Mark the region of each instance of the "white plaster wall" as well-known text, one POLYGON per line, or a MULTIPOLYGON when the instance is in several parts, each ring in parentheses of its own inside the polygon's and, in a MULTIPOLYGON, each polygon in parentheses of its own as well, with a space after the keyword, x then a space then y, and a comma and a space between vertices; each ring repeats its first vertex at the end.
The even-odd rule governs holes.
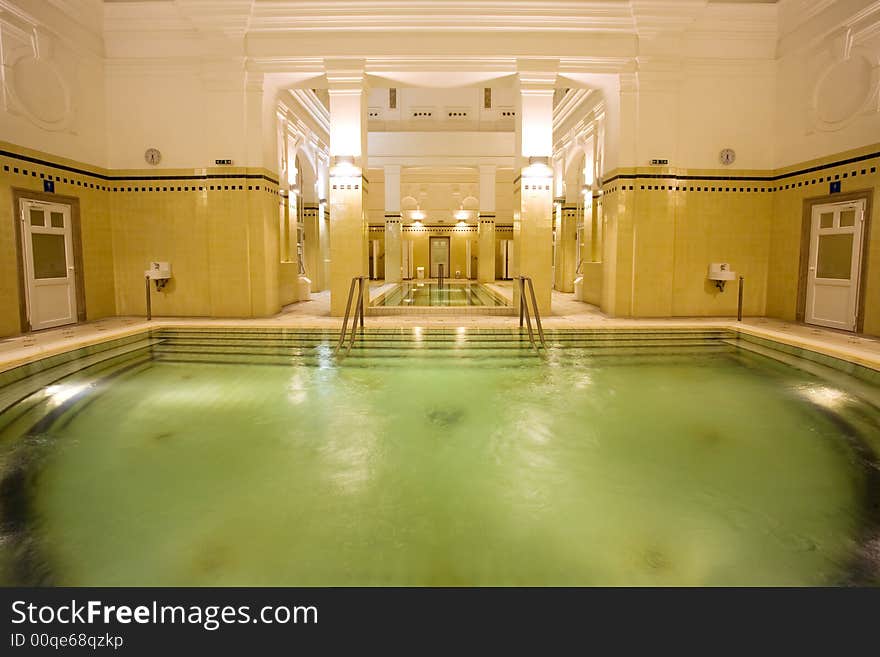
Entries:
MULTIPOLYGON (((768 169, 774 166, 775 147, 772 132, 774 114, 775 70, 771 61, 707 67, 698 65, 685 66, 682 84, 677 116, 678 149, 674 159, 683 166, 694 168, 720 168, 719 153, 724 147, 736 150, 736 160, 732 167, 739 169, 768 169)), ((642 158, 651 158, 649 153, 640 153, 642 158)))
MULTIPOLYGON (((480 198, 479 174, 476 169, 462 167, 460 171, 432 171, 427 173, 416 170, 402 170, 400 192, 401 198, 409 196, 416 199, 420 209, 427 214, 426 222, 431 223, 442 221, 452 226, 457 220, 454 214, 461 206, 463 201, 468 197, 480 198)), ((494 190, 496 220, 499 224, 512 222, 513 171, 509 169, 496 171, 494 190)), ((368 197, 368 213, 371 224, 384 224, 384 175, 381 169, 372 169, 368 172, 370 183, 370 193, 368 197)), ((476 215, 470 215, 467 222, 476 224, 476 215)))
POLYGON ((880 100, 878 86, 880 79, 880 35, 853 43, 849 59, 844 55, 842 43, 832 34, 817 45, 786 54, 777 63, 778 68, 773 131, 777 145, 776 166, 784 166, 875 143, 880 142, 880 100))
POLYGON ((476 166, 480 164, 497 164, 501 166, 511 166, 514 149, 514 132, 370 132, 368 136, 368 153, 371 167, 379 167, 388 164, 400 164, 406 166, 440 166, 451 165, 476 166))
POLYGON ((30 37, 4 22, 0 15, 0 29, 4 70, 2 96, 0 107, 0 140, 99 166, 106 162, 106 133, 104 95, 104 63, 100 57, 82 48, 76 48, 50 31, 41 31, 40 53, 36 56, 30 37))
MULTIPOLYGON (((485 86, 462 87, 449 89, 397 87, 397 108, 390 108, 388 87, 370 89, 368 103, 371 113, 369 127, 375 131, 429 131, 433 130, 456 131, 475 131, 488 130, 513 131, 515 118, 504 113, 515 110, 515 95, 511 85, 501 86, 486 83, 485 86), (488 109, 484 107, 484 87, 491 88, 491 105, 488 109), (418 117, 417 113, 431 115, 418 117)), ((429 83, 432 75, 426 74, 424 82, 429 83)))
POLYGON ((258 131, 255 148, 247 138, 255 133, 247 128, 249 118, 261 122, 262 94, 250 105, 246 100, 244 72, 232 72, 220 79, 206 80, 195 66, 163 66, 153 61, 138 65, 110 65, 107 77, 107 111, 108 163, 111 168, 144 168, 145 164, 143 155, 145 148, 156 147, 163 153, 161 168, 197 168, 214 166, 214 159, 232 159, 235 166, 263 166, 263 151, 271 152, 268 146, 262 149, 258 131))

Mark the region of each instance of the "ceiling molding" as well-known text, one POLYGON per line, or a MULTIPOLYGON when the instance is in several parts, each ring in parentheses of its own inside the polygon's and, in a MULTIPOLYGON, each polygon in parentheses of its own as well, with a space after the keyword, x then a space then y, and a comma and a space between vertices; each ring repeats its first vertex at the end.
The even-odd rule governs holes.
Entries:
POLYGON ((441 3, 434 0, 388 0, 366 3, 341 2, 337 0, 321 1, 282 1, 254 4, 249 29, 255 32, 350 31, 531 31, 593 31, 632 32, 633 22, 627 3, 562 1, 548 1, 536 2, 520 0, 501 2, 478 0, 449 0, 441 3))
POLYGON ((91 26, 80 20, 76 13, 70 14, 65 12, 73 10, 67 3, 31 2, 24 3, 19 0, 0 0, 0 22, 9 28, 31 34, 35 30, 49 33, 61 44, 78 54, 104 58, 104 45, 100 23, 91 26))

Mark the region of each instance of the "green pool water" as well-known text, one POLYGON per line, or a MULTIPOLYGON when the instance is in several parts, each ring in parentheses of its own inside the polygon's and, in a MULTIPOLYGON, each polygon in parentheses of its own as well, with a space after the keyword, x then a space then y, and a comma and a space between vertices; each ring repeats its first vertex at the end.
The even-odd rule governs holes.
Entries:
POLYGON ((514 334, 458 331, 373 333, 342 360, 332 358, 332 334, 167 331, 28 394, 0 415, 3 529, 0 560, 3 584, 115 585, 820 585, 877 583, 877 448, 880 414, 870 399, 874 386, 836 373, 827 378, 736 346, 727 336, 548 334, 551 350, 542 358, 514 334))
POLYGON ((419 281, 401 283, 396 286, 380 297, 370 305, 387 307, 464 306, 498 307, 510 305, 507 301, 482 284, 478 283, 453 281, 445 281, 441 287, 437 282, 419 281))

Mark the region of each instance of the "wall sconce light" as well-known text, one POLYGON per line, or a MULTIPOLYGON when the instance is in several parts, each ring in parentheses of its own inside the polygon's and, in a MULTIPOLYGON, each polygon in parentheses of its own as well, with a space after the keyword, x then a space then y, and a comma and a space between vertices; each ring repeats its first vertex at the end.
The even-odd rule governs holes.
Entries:
POLYGON ((545 156, 529 156, 529 164, 523 171, 523 176, 531 178, 552 178, 553 172, 549 164, 549 157, 545 156))
POLYGON ((335 156, 331 159, 330 172, 330 177, 350 177, 359 176, 361 172, 359 168, 354 165, 354 156, 347 155, 345 156, 335 156))
POLYGON ((333 157, 331 163, 331 167, 346 166, 354 166, 354 156, 350 155, 338 155, 333 157))
POLYGON ((426 216, 424 212, 418 209, 417 209, 410 212, 410 218, 416 221, 416 223, 420 223, 426 216))

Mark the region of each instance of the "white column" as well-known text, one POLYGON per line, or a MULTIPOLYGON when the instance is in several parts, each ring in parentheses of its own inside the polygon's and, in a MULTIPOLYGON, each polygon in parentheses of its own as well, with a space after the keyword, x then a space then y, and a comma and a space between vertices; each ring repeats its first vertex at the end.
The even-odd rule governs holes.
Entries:
POLYGON ((364 173, 367 163, 366 140, 366 93, 363 61, 325 61, 330 104, 330 281, 331 315, 340 316, 344 314, 350 284, 353 277, 368 275, 368 225, 365 219, 367 183, 364 173))
POLYGON ((397 165, 384 166, 385 210, 385 282, 401 282, 401 212, 400 208, 401 192, 401 167, 397 165))
MULTIPOLYGON (((517 146, 515 170, 517 174, 514 183, 514 252, 518 273, 532 278, 539 308, 542 313, 550 313, 552 281, 552 246, 553 194, 551 161, 552 153, 552 126, 553 96, 556 79, 555 63, 544 60, 518 60, 518 105, 516 135, 517 146)), ((518 303, 518 293, 514 298, 518 303)))
POLYGON ((496 165, 480 165, 479 170, 479 199, 480 205, 478 223, 478 281, 483 282, 495 282, 495 252, 496 244, 495 240, 496 180, 496 165))

